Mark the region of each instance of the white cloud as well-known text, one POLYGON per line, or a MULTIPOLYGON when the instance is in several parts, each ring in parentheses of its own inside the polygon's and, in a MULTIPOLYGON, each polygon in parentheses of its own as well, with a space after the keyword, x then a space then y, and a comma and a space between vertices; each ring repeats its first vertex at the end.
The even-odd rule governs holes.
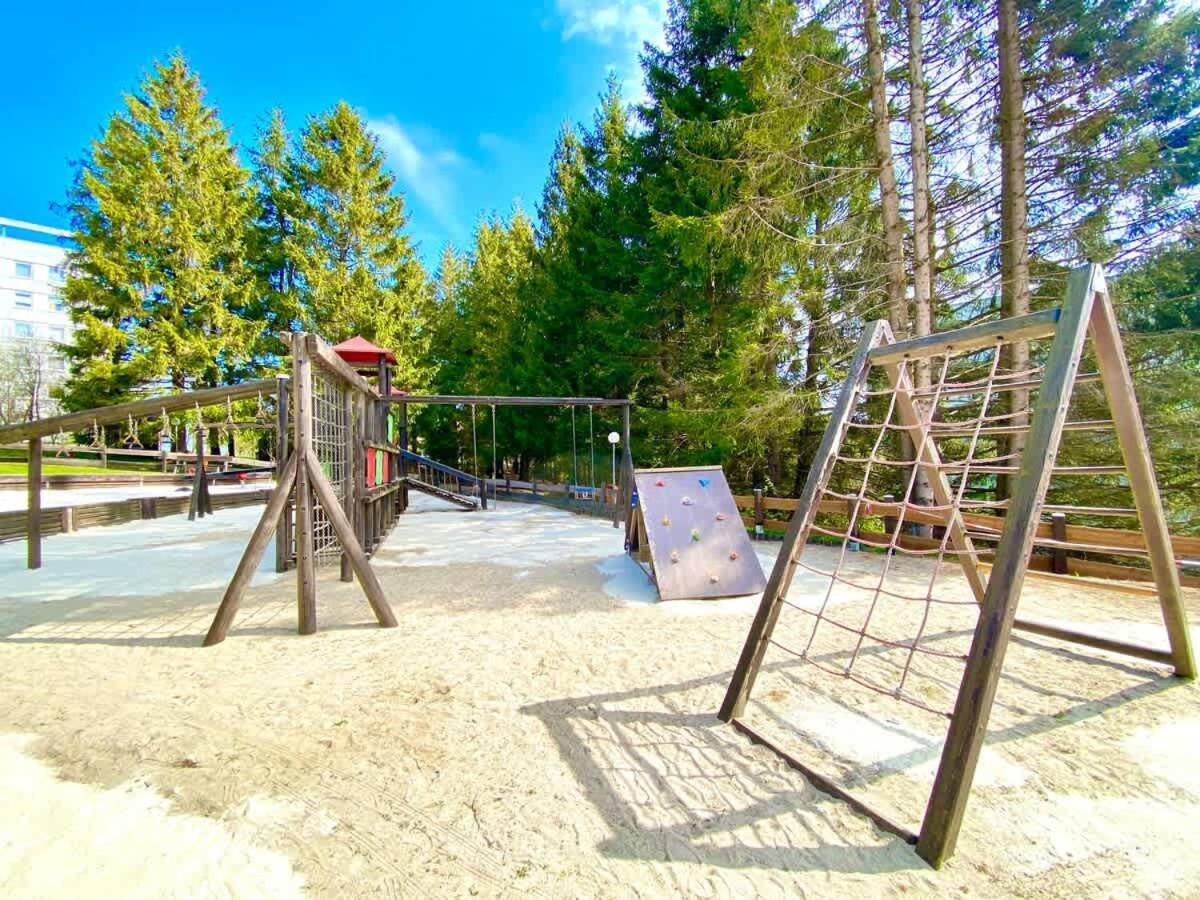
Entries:
POLYGON ((563 41, 582 38, 613 49, 618 58, 607 67, 623 82, 626 99, 636 102, 646 98, 638 56, 645 42, 663 49, 666 44, 664 29, 667 11, 667 0, 556 0, 557 10, 563 21, 562 36, 563 41))
POLYGON ((453 171, 463 164, 462 158, 451 149, 436 146, 436 137, 415 132, 402 126, 393 115, 380 118, 366 117, 368 128, 378 137, 380 146, 403 187, 422 203, 443 228, 451 232, 460 230, 456 212, 457 191, 453 171))
POLYGON ((568 40, 577 36, 583 36, 602 44, 616 44, 639 50, 645 41, 661 47, 664 43, 664 25, 666 14, 666 0, 556 0, 557 10, 564 20, 563 39, 568 40))

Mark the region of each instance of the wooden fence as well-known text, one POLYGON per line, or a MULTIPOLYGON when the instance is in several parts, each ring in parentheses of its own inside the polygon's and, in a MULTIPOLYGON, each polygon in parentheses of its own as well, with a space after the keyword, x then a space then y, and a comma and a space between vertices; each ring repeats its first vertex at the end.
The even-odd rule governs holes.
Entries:
MULTIPOLYGON (((1117 580, 1154 581, 1150 569, 1080 558, 1071 553, 1089 552, 1097 554, 1146 551, 1145 536, 1139 531, 1068 524, 1056 516, 1056 521, 1039 523, 1037 537, 1052 540, 1056 545, 1050 554, 1038 554, 1031 557, 1030 568, 1036 571, 1074 576, 1090 576, 1117 580)), ((902 510, 906 524, 945 525, 945 516, 933 511, 927 512, 896 502, 862 501, 858 518, 879 520, 879 529, 858 528, 855 535, 865 543, 889 543, 902 510)), ((761 536, 781 536, 799 501, 792 498, 765 497, 758 490, 752 495, 734 495, 746 528, 761 536)), ((1002 516, 963 512, 963 518, 973 532, 999 537, 1005 524, 1002 516)), ((1200 537, 1172 535, 1172 546, 1177 560, 1200 561, 1200 537)), ((905 549, 933 549, 942 545, 940 540, 901 533, 897 541, 905 549)), ((822 500, 818 511, 827 514, 848 514, 851 501, 822 500)), ((1200 576, 1180 577, 1185 586, 1200 587, 1200 576)), ((991 555, 981 552, 980 560, 986 562, 991 555)))
MULTIPOLYGON (((132 498, 118 501, 53 508, 43 508, 40 512, 41 535, 67 533, 84 528, 112 525, 146 519, 152 519, 188 513, 190 495, 182 496, 132 498)), ((272 493, 271 489, 211 494, 213 509, 226 509, 265 503, 272 493)), ((0 543, 27 539, 28 513, 24 509, 0 513, 0 543)))

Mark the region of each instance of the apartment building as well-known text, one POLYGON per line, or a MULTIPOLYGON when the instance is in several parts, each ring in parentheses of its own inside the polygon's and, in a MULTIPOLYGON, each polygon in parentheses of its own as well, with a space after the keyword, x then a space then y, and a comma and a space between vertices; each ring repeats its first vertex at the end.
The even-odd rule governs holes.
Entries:
POLYGON ((67 366, 58 346, 70 342, 73 328, 61 295, 66 276, 66 245, 70 231, 0 217, 0 380, 0 405, 16 404, 31 407, 34 414, 44 416, 54 412, 49 390, 66 376, 67 366), (24 401, 20 400, 22 392, 30 396, 24 401))

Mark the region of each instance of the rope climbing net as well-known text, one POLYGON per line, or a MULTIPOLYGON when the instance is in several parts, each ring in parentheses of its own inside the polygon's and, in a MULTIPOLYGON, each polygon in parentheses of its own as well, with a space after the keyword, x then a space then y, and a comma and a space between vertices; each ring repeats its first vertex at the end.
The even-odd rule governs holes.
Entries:
MULTIPOLYGON (((327 376, 319 369, 314 372, 312 398, 312 445, 316 459, 336 493, 339 503, 344 503, 350 471, 347 449, 347 436, 351 427, 348 421, 347 390, 342 381, 327 376)), ((313 520, 313 543, 316 562, 320 565, 334 564, 339 561, 342 549, 329 516, 318 500, 314 505, 313 520)))
POLYGON ((814 541, 832 545, 832 551, 797 556, 796 565, 817 588, 791 592, 782 599, 784 614, 769 642, 774 649, 826 672, 933 714, 949 718, 969 645, 978 598, 958 565, 964 561, 977 573, 975 539, 993 539, 1003 528, 999 515, 990 524, 979 514, 1002 513, 1007 501, 990 499, 997 474, 1017 471, 1021 452, 1004 452, 1005 441, 985 430, 1018 415, 1005 411, 1004 396, 1013 384, 1032 382, 1042 367, 1005 368, 1006 343, 958 353, 951 350, 929 359, 930 385, 896 391, 915 384, 916 362, 903 362, 891 373, 879 371, 858 394, 858 412, 846 422, 825 483, 819 486, 811 531, 814 541), (970 511, 978 513, 969 526, 963 516, 970 511))
POLYGON ((1195 669, 1177 569, 1115 316, 1099 265, 1073 271, 1063 308, 896 343, 884 321, 869 326, 860 341, 719 713, 888 829, 913 840, 923 858, 939 866, 953 851, 1013 628, 1170 665, 1183 677, 1194 677, 1195 669), (742 720, 761 673, 756 709, 774 732, 781 724, 803 731, 804 710, 779 699, 822 689, 798 671, 804 665, 836 677, 851 687, 839 700, 881 712, 892 699, 949 721, 946 741, 918 836, 890 822, 830 780, 786 754, 742 720), (1148 557, 1169 648, 1150 646, 1061 624, 1017 618, 1017 605, 1032 553, 1039 548, 1148 557), (1073 534, 1095 536, 1096 544, 1055 534, 1040 516, 1051 509, 1092 517, 1133 515, 1141 529, 1142 546, 1105 543, 1098 527, 1076 527, 1073 534), (1107 479, 1133 497, 1133 508, 1098 508, 1046 501, 1080 478, 1107 479), (1060 457, 1065 435, 1084 440, 1074 447, 1060 457))

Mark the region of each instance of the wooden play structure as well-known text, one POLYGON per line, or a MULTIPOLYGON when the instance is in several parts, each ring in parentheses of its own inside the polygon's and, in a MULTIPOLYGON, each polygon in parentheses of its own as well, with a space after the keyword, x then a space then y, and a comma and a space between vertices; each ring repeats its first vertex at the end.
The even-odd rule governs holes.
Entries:
MULTIPOLYGON (((210 473, 206 462, 204 448, 207 426, 199 412, 207 407, 224 406, 227 410, 232 402, 256 397, 261 405, 263 397, 274 396, 280 388, 278 379, 263 379, 235 385, 207 388, 116 404, 23 423, 0 426, 0 445, 26 442, 28 459, 26 524, 27 566, 32 569, 41 568, 42 520, 41 496, 43 451, 49 446, 63 446, 63 434, 86 430, 92 434, 90 449, 97 450, 104 448, 103 425, 123 425, 136 442, 134 422, 145 420, 166 420, 169 413, 193 413, 196 417, 193 428, 196 449, 193 458, 192 490, 188 506, 189 518, 210 514, 214 510, 209 488, 210 473)), ((277 423, 263 420, 255 427, 274 430, 277 423)), ((158 451, 143 451, 154 457, 162 456, 158 451)), ((258 471, 271 468, 259 463, 258 471)), ((220 420, 211 427, 222 428, 220 420)))
MULTIPOLYGON (((897 343, 885 321, 865 328, 718 715, 801 770, 816 784, 915 844, 920 857, 939 867, 954 851, 1013 629, 1171 666, 1178 677, 1192 679, 1196 672, 1179 579, 1128 366, 1100 265, 1088 265, 1072 271, 1063 307, 897 343), (897 825, 763 735, 747 721, 747 708, 769 649, 784 664, 796 661, 949 720, 949 730, 918 834, 897 825), (1034 546, 1142 555, 1149 560, 1165 632, 1165 646, 1153 646, 1060 623, 1018 617, 1018 600, 1034 546), (1051 480, 1080 477, 1126 479, 1145 540, 1140 549, 1106 545, 1100 537, 1085 545, 1047 536, 1040 521, 1051 480), (1115 432, 1108 445, 1119 458, 1110 465, 1060 466, 1055 461, 1064 436, 1097 432, 1115 432), (938 614, 952 606, 978 615, 962 655, 933 634, 938 614), (1069 420, 1073 394, 1087 386, 1101 386, 1112 419, 1069 420), (972 475, 997 472, 1014 478, 1008 500, 974 501, 966 488, 972 475), (935 564, 926 590, 916 592, 897 576, 894 558, 920 556, 935 564), (808 562, 803 556, 809 536, 837 546, 838 562, 831 571, 808 562), (961 666, 961 683, 922 686, 924 664, 961 666), (895 523, 885 539, 866 538, 857 527, 861 518, 887 512, 895 523), (794 574, 800 569, 825 581, 819 596, 788 597, 794 574), (1024 435, 1025 450, 977 455, 996 435, 1024 435), (913 623, 905 636, 884 636, 878 631, 885 607, 902 609, 894 621, 913 623), (957 560, 967 585, 956 595, 938 575, 947 556, 957 560), (908 489, 887 502, 874 493, 888 471, 901 473, 908 489), (1005 368, 1005 349, 1018 341, 1033 348, 1029 366, 1005 368), (1037 394, 1030 414, 1010 411, 1003 399, 1016 390, 1037 394), (933 536, 913 545, 902 535, 904 521, 934 524, 933 536), (935 505, 907 502, 918 474, 928 479, 935 505), (871 552, 880 574, 863 580, 861 553, 847 566, 849 552, 871 552), (916 387, 916 366, 928 366, 929 386, 916 387), (990 567, 980 564, 980 546, 995 547, 990 567), (831 651, 816 651, 823 641, 845 639, 831 651), (912 454, 904 453, 900 435, 907 434, 912 454), (852 441, 867 451, 846 451, 852 441), (1085 360, 1095 371, 1079 372, 1085 360)), ((1106 510, 1071 506, 1073 515, 1102 516, 1106 510)))
MULTIPOLYGON (((622 407, 627 437, 630 401, 589 398, 412 395, 394 391, 391 384, 392 354, 357 337, 332 348, 315 335, 295 332, 291 335, 292 381, 279 384, 281 464, 277 484, 231 580, 204 641, 206 647, 222 642, 230 629, 244 593, 268 545, 276 535, 277 568, 297 567, 298 631, 305 635, 316 631, 316 567, 340 561, 342 581, 357 578, 380 625, 393 628, 397 622, 368 558, 407 507, 407 490, 419 490, 471 509, 486 507, 486 480, 418 455, 408 448, 408 409, 416 404, 446 404, 463 407, 510 405, 568 405, 574 403, 622 407), (375 376, 373 385, 363 373, 375 376)), ((633 471, 627 440, 623 470, 633 471)))
POLYGON ((632 514, 628 550, 636 559, 649 566, 661 600, 700 599, 756 594, 764 589, 766 580, 720 466, 644 469, 635 470, 637 501, 632 514))

